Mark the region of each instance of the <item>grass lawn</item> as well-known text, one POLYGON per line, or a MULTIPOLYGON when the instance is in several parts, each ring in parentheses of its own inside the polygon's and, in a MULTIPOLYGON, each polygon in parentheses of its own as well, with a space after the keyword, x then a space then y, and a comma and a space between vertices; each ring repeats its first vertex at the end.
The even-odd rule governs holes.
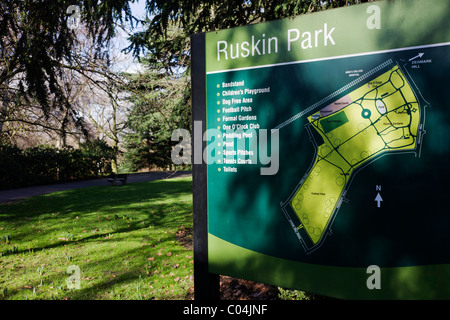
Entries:
POLYGON ((17 203, 0 205, 0 299, 112 300, 163 299, 189 299, 191 294, 193 267, 193 255, 191 241, 192 219, 192 178, 177 178, 158 181, 131 184, 113 187, 96 187, 60 192, 31 198, 17 203))

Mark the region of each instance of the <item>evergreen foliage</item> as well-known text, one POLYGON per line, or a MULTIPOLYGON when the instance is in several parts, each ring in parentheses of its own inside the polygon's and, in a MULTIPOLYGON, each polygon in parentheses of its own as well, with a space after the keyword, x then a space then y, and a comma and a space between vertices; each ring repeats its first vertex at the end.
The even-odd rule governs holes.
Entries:
POLYGON ((26 99, 27 103, 37 103, 47 116, 52 110, 68 110, 75 114, 72 104, 66 94, 62 78, 63 65, 68 65, 74 68, 78 67, 73 60, 77 53, 78 47, 77 30, 70 28, 67 22, 70 16, 66 10, 72 5, 78 5, 80 9, 80 17, 81 23, 87 32, 87 36, 92 38, 95 45, 95 57, 108 58, 107 45, 115 33, 117 23, 123 21, 132 21, 132 17, 129 2, 125 0, 107 0, 103 1, 89 0, 81 0, 77 1, 67 0, 38 1, 34 0, 1 0, 0 5, 0 90, 2 94, 3 108, 8 101, 20 98, 26 99))
POLYGON ((146 67, 146 73, 130 78, 130 85, 141 94, 133 96, 134 106, 129 119, 130 132, 126 138, 126 158, 132 170, 153 166, 164 167, 171 165, 170 155, 174 143, 170 141, 171 133, 175 128, 191 130, 190 75, 190 38, 191 34, 246 25, 353 4, 361 1, 355 0, 339 0, 329 1, 307 0, 273 0, 265 1, 231 0, 226 2, 214 0, 191 0, 187 1, 163 0, 146 0, 148 18, 140 22, 143 26, 143 31, 135 32, 129 39, 131 44, 126 50, 137 56, 145 54, 143 61, 146 67))
POLYGON ((114 151, 103 141, 98 140, 82 145, 80 149, 75 149, 70 147, 59 149, 49 146, 42 146, 20 150, 17 146, 3 145, 0 146, 0 189, 4 190, 9 189, 66 181, 96 177, 107 174, 111 172, 111 161, 114 156, 114 151))
MULTIPOLYGON (((88 68, 87 73, 103 71, 89 69, 89 59, 103 59, 109 63, 109 42, 115 34, 118 25, 127 23, 140 25, 139 31, 133 31, 129 38, 131 45, 125 50, 142 59, 147 71, 137 75, 128 75, 128 83, 117 85, 117 89, 131 94, 130 99, 134 104, 125 127, 129 131, 125 142, 127 153, 124 158, 134 170, 154 166, 162 168, 173 166, 170 156, 174 143, 170 138, 174 129, 191 129, 191 112, 190 63, 191 59, 190 38, 192 34, 246 25, 363 2, 368 0, 237 0, 222 1, 214 0, 145 0, 147 14, 145 19, 139 20, 132 16, 130 5, 135 0, 56 0, 52 1, 32 0, 2 0, 0 4, 0 134, 3 122, 16 120, 7 119, 8 108, 20 108, 16 113, 22 117, 18 120, 31 125, 35 123, 26 104, 39 108, 49 118, 52 112, 62 114, 62 122, 59 129, 41 124, 42 128, 59 130, 64 139, 70 121, 87 136, 84 120, 69 97, 72 87, 77 87, 64 76, 64 69, 83 73, 83 68, 88 68), (72 4, 80 7, 80 23, 83 29, 82 34, 68 25, 70 14, 66 11, 72 4), (80 41, 88 38, 92 41, 93 53, 88 60, 81 63, 79 55, 80 41)), ((99 81, 89 75, 89 81, 98 86, 99 81)), ((118 142, 115 141, 116 158, 118 154, 118 142)))
POLYGON ((129 75, 129 85, 134 89, 130 99, 134 103, 128 118, 127 128, 129 132, 125 137, 125 145, 126 149, 124 161, 126 167, 133 171, 146 168, 156 167, 166 169, 173 169, 171 154, 172 148, 177 142, 171 141, 171 133, 178 128, 190 128, 190 98, 185 94, 189 86, 189 79, 186 73, 179 75, 172 75, 162 72, 163 67, 144 61, 148 68, 146 72, 136 75, 129 75))

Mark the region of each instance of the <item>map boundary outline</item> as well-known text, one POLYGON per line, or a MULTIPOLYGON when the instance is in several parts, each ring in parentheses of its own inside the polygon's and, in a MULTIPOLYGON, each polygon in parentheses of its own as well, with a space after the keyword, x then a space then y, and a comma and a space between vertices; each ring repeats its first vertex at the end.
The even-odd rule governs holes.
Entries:
MULTIPOLYGON (((291 201, 297 192, 311 172, 318 154, 318 145, 311 130, 312 124, 308 123, 304 126, 309 136, 309 141, 313 144, 314 152, 311 163, 305 173, 296 185, 291 193, 286 200, 280 202, 281 209, 300 242, 304 250, 308 255, 320 248, 329 236, 332 236, 333 232, 331 228, 338 213, 343 203, 348 203, 350 200, 346 198, 347 193, 355 177, 363 170, 374 162, 386 156, 405 154, 415 154, 415 156, 420 158, 423 141, 426 132, 425 127, 426 113, 426 109, 432 105, 423 97, 422 93, 412 77, 405 67, 410 62, 400 63, 389 59, 384 62, 371 69, 356 79, 305 109, 295 115, 274 128, 272 131, 280 129, 307 114, 312 114, 318 110, 328 101, 351 88, 355 85, 375 75, 380 71, 394 64, 405 74, 405 79, 410 87, 417 100, 421 113, 419 120, 418 131, 414 149, 410 150, 384 150, 359 166, 354 169, 351 173, 347 182, 337 202, 324 231, 319 241, 311 246, 308 245, 304 238, 300 233, 292 219, 291 215, 288 211, 291 201)), ((294 213, 295 219, 299 220, 294 213)))

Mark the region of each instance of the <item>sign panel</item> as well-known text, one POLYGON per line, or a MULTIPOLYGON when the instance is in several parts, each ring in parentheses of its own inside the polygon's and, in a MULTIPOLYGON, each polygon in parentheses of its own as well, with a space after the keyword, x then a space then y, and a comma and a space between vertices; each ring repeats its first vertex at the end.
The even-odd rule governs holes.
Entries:
POLYGON ((450 216, 447 204, 448 159, 450 155, 449 140, 448 84, 450 79, 450 20, 447 0, 411 1, 379 1, 266 23, 213 32, 205 33, 206 87, 206 148, 203 155, 207 170, 208 266, 210 272, 238 277, 340 298, 365 299, 421 299, 450 298, 450 216))

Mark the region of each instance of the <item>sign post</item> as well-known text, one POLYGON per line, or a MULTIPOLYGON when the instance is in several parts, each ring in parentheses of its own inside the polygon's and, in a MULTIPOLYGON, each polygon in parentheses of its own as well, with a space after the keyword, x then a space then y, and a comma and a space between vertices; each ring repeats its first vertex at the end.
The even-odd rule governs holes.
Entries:
POLYGON ((426 1, 410 0, 406 1, 378 1, 281 20, 202 34, 193 37, 194 219, 197 276, 201 269, 208 287, 218 293, 218 278, 212 275, 222 274, 339 298, 362 299, 449 299, 450 275, 450 216, 448 212, 446 190, 448 171, 450 117, 448 111, 447 83, 450 79, 450 20, 446 0, 426 1))
POLYGON ((194 294, 196 300, 219 300, 219 275, 210 273, 208 267, 208 242, 207 213, 207 169, 206 164, 202 161, 194 160, 198 158, 202 159, 202 150, 206 149, 206 144, 202 138, 205 130, 202 124, 206 124, 206 108, 205 81, 205 43, 204 34, 193 35, 191 40, 192 46, 192 55, 196 57, 192 61, 192 112, 193 126, 197 131, 193 132, 191 141, 194 141, 193 156, 193 188, 194 236, 194 285, 195 289, 194 294))

